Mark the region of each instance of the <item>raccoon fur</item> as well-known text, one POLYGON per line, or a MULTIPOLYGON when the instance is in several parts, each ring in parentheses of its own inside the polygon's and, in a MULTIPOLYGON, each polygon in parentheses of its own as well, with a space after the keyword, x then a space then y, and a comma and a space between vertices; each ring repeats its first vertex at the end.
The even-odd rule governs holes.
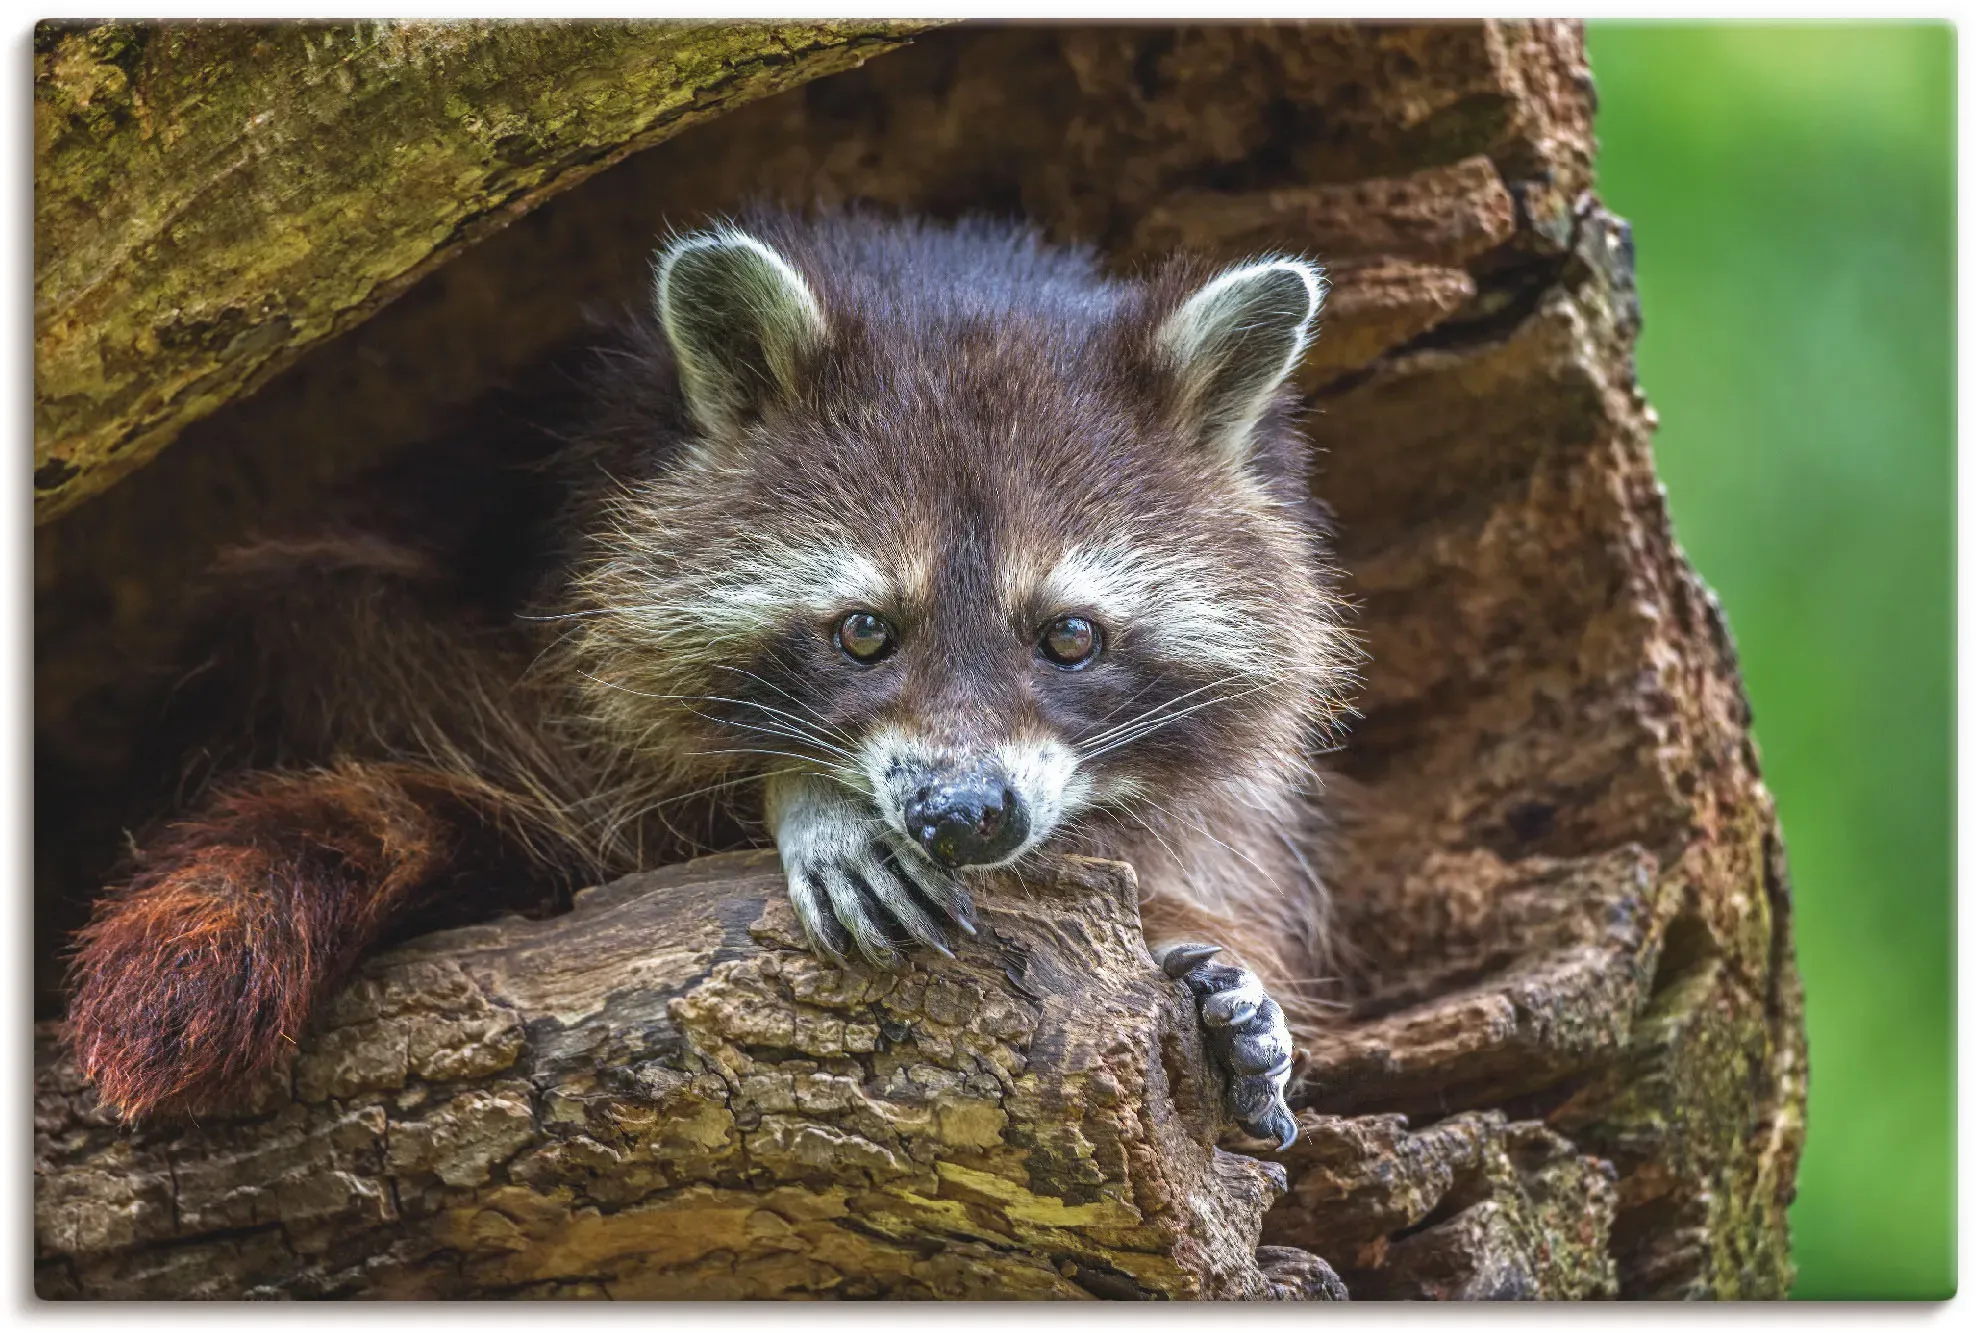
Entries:
POLYGON ((1313 1022, 1327 903, 1308 866, 1314 750, 1333 734, 1353 663, 1286 382, 1312 338, 1326 288, 1318 267, 1274 256, 1219 270, 1183 257, 1138 280, 1109 277, 1089 250, 1050 246, 1019 226, 763 212, 668 243, 656 261, 651 314, 600 359, 553 469, 558 498, 508 595, 463 592, 466 558, 430 530, 341 522, 233 551, 217 570, 226 613, 205 665, 251 720, 247 760, 155 832, 77 939, 68 1027, 83 1071, 126 1118, 200 1111, 235 1096, 273 1061, 367 949, 438 904, 474 904, 522 876, 576 884, 767 838, 779 848, 798 920, 818 953, 847 966, 896 967, 917 946, 942 951, 972 926, 972 881, 1048 849, 1124 859, 1138 869, 1146 934, 1166 970, 1189 985, 1229 1076, 1232 1113, 1248 1132, 1290 1143, 1291 1023, 1313 1022))

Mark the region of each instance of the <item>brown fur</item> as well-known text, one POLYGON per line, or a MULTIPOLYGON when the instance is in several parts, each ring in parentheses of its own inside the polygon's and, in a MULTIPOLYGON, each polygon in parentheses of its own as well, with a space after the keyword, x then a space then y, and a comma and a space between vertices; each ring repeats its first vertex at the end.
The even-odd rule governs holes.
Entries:
POLYGON ((1100 672, 1061 680, 1008 650, 987 568, 1050 567, 1061 547, 1116 538, 1203 558, 1216 595, 1255 623, 1260 666, 1247 687, 1197 696, 1214 704, 1096 762, 1095 771, 1141 784, 1144 798, 1079 813, 1051 846, 1132 860, 1141 874, 1150 939, 1217 941, 1257 969, 1297 1024, 1315 1022, 1325 899, 1298 849, 1311 841, 1308 754, 1337 721, 1351 660, 1285 394, 1268 409, 1246 467, 1211 462, 1176 424, 1173 390, 1149 363, 1149 330, 1213 271, 1183 260, 1141 284, 1110 282, 1084 253, 1049 249, 1010 228, 943 229, 769 216, 752 224, 805 273, 832 323, 830 349, 804 365, 805 390, 726 441, 696 442, 667 343, 648 326, 599 362, 584 429, 530 482, 564 498, 542 523, 519 523, 514 504, 480 501, 469 468, 443 474, 430 496, 401 477, 320 528, 235 552, 218 571, 211 628, 179 696, 185 712, 233 719, 195 746, 225 778, 157 836, 78 938, 68 1028, 86 1074, 126 1117, 194 1111, 226 1101, 273 1062, 364 952, 435 904, 487 911, 502 887, 573 884, 760 839, 763 777, 832 762, 816 743, 763 734, 774 709, 845 732, 939 717, 954 744, 995 743, 1013 726, 1094 737, 1151 702, 1214 685, 1217 672, 1168 660, 1128 630, 1100 672), (856 544, 883 568, 912 572, 899 615, 924 628, 890 674, 852 672, 804 617, 780 619, 742 637, 667 615, 761 549, 797 553, 822 537, 856 544))
POLYGON ((217 793, 197 819, 171 824, 144 854, 142 867, 121 890, 99 902, 91 923, 79 934, 70 1021, 82 1070, 126 1116, 200 1109, 252 1080, 302 1034, 311 1009, 391 923, 441 880, 460 849, 462 817, 473 807, 442 775, 401 765, 342 765, 314 774, 266 774, 217 793))

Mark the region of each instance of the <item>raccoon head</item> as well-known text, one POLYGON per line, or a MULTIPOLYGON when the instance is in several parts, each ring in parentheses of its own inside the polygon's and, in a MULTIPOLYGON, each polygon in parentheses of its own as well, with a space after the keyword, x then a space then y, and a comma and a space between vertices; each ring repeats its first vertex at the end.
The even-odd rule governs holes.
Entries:
POLYGON ((1266 258, 1213 273, 1181 261, 1146 282, 1108 280, 1086 252, 1046 246, 1019 229, 774 218, 679 239, 658 258, 653 381, 651 432, 675 437, 643 474, 625 478, 578 591, 586 606, 576 634, 594 707, 629 751, 696 775, 804 772, 832 782, 933 860, 948 867, 1003 865, 1050 841, 1073 846, 1149 817, 1227 799, 1272 807, 1297 791, 1314 731, 1332 716, 1349 659, 1316 530, 1285 382, 1307 346, 1327 288, 1318 268, 1295 258, 1266 258))

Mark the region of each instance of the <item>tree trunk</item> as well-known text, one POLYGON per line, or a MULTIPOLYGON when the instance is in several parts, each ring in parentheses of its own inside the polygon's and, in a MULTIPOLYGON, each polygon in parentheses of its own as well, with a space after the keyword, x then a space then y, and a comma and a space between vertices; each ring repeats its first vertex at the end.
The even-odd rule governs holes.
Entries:
POLYGON ((472 242, 630 153, 730 108, 857 63, 927 25, 878 22, 787 23, 418 22, 257 25, 212 22, 87 24, 44 21, 35 30, 36 519, 59 513, 146 461, 191 422, 258 386, 309 346, 356 322, 472 242))
POLYGON ((1014 211, 1131 264, 1179 243, 1225 257, 1281 248, 1327 261, 1337 284, 1306 378, 1318 491, 1331 505, 1370 657, 1358 722, 1330 781, 1328 867, 1342 949, 1339 1021, 1312 1041, 1299 1143, 1280 1159, 1289 1192, 1247 1156, 1221 1152, 1193 1028, 1134 940, 1117 880, 1090 865, 987 906, 1002 933, 888 991, 847 985, 786 949, 784 910, 758 861, 703 863, 601 890, 568 919, 448 933, 377 964, 249 1120, 124 1137, 101 1123, 60 1062, 45 1052, 38 1224, 43 1292, 189 1294, 198 1291, 1324 1295, 1334 1269, 1354 1297, 1780 1296, 1790 1282, 1785 1215, 1801 1143, 1805 1060, 1784 855, 1720 610, 1672 544, 1629 350, 1638 319, 1628 231, 1591 196, 1593 92, 1573 24, 1323 25, 1173 29, 958 27, 702 125, 591 179, 420 280, 416 293, 327 343, 259 393, 197 424, 145 471, 39 530, 37 703, 42 922, 82 889, 118 827, 94 794, 127 785, 144 713, 118 670, 170 635, 178 585, 248 524, 307 510, 340 477, 479 421, 489 397, 582 336, 578 306, 636 295, 656 231, 695 223, 757 192, 933 212, 1014 211))
POLYGON ((954 963, 915 964, 898 975, 839 969, 804 953, 774 852, 711 858, 586 892, 569 915, 444 932, 378 960, 336 1002, 309 1043, 239 1118, 127 1135, 106 1122, 55 1045, 44 1042, 38 1082, 40 1293, 118 1297, 364 1294, 384 1298, 512 1295, 690 1299, 810 1295, 1293 1298, 1327 1290, 1332 1274, 1308 1255, 1257 1250, 1263 1210, 1284 1191, 1283 1169, 1215 1147, 1221 1116, 1188 994, 1157 970, 1142 944, 1131 872, 1113 863, 1069 861, 1053 875, 986 893, 981 932, 954 963))

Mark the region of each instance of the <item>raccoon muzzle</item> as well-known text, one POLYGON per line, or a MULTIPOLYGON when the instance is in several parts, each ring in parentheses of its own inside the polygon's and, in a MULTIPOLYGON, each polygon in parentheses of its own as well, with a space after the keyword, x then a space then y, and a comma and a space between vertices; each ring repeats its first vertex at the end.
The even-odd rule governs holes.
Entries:
POLYGON ((938 864, 950 868, 998 863, 1022 845, 1030 833, 1030 816, 1023 799, 1000 774, 983 772, 935 778, 920 784, 901 810, 908 835, 938 864))

